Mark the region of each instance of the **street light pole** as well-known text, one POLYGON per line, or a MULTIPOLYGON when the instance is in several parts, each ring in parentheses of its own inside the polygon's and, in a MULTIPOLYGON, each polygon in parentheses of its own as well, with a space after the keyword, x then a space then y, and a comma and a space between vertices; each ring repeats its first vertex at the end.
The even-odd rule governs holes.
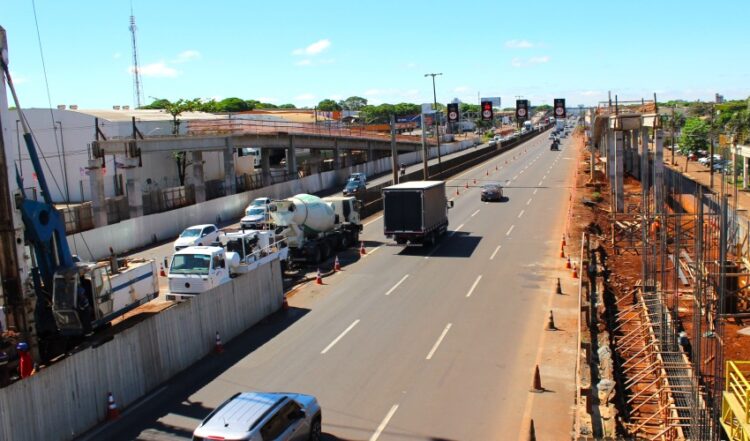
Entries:
POLYGON ((438 174, 442 171, 441 161, 440 142, 439 126, 438 115, 437 103, 436 98, 436 94, 435 77, 443 75, 441 73, 429 73, 424 75, 425 77, 430 76, 432 77, 433 92, 434 104, 434 111, 435 127, 437 144, 438 164, 438 174))

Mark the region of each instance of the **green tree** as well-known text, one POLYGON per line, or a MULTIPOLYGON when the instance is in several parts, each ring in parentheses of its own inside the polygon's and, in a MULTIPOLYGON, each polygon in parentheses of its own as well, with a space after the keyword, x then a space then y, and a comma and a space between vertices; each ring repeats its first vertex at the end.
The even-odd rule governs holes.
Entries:
POLYGON ((217 104, 221 112, 238 112, 247 111, 252 109, 245 100, 238 98, 234 97, 230 97, 222 100, 217 104))
POLYGON ((463 103, 460 103, 459 108, 460 112, 469 112, 478 113, 480 110, 480 106, 476 104, 465 103, 461 102, 463 103))
POLYGON ((170 104, 169 100, 165 99, 155 99, 151 104, 145 105, 140 107, 140 109, 164 109, 166 105, 170 104))
POLYGON ((680 151, 685 154, 697 152, 697 150, 704 149, 708 146, 710 126, 708 123, 697 117, 693 117, 687 119, 683 128, 680 140, 680 151))
POLYGON ((294 104, 288 103, 287 104, 283 104, 278 106, 279 109, 296 109, 296 107, 294 104))
POLYGON ((344 100, 339 101, 339 105, 342 109, 347 110, 357 111, 362 109, 368 103, 367 99, 360 97, 356 96, 352 96, 344 100))
POLYGON ((321 111, 338 111, 342 110, 341 106, 335 101, 331 99, 325 99, 321 101, 317 104, 317 109, 321 111))
MULTIPOLYGON (((179 127, 181 122, 178 117, 182 113, 195 110, 199 108, 201 104, 199 99, 188 100, 180 99, 173 103, 168 101, 164 106, 164 109, 173 117, 173 135, 177 135, 179 132, 179 127)), ((175 160, 177 166, 180 185, 185 185, 186 168, 191 164, 187 158, 187 154, 184 150, 178 152, 172 152, 172 155, 175 160)))
POLYGON ((552 106, 547 104, 542 104, 544 105, 539 105, 534 107, 534 110, 537 111, 550 111, 552 110, 552 106))

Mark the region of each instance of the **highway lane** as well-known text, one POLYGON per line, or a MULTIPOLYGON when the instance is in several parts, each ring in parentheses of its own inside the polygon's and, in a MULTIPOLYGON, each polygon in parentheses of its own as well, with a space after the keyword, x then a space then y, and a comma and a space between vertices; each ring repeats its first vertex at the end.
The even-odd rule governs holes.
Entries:
MULTIPOLYGON (((187 397, 180 397, 179 390, 191 390, 189 374, 178 377, 167 386, 173 390, 146 402, 127 424, 118 423, 106 432, 108 438, 131 439, 139 432, 144 439, 155 439, 156 434, 189 432, 201 417, 201 412, 186 412, 185 402, 199 403, 204 415, 235 390, 291 390, 316 394, 324 407, 324 430, 340 439, 371 439, 380 428, 379 439, 499 439, 500 434, 519 431, 533 355, 551 284, 543 280, 544 256, 557 247, 568 190, 561 186, 568 169, 555 161, 563 152, 549 152, 547 140, 535 139, 512 154, 506 154, 460 177, 509 181, 508 202, 481 204, 477 187, 462 192, 450 213, 452 229, 463 227, 429 254, 419 249, 384 246, 336 276, 326 279, 326 287, 311 285, 295 296, 291 303, 301 311, 310 310, 295 323, 187 397), (504 160, 513 154, 522 156, 506 166, 504 160), (489 177, 483 175, 487 169, 494 170, 489 177), (495 173, 494 164, 502 165, 495 173)), ((377 219, 365 229, 365 240, 382 243, 382 221, 377 219)), ((455 195, 455 188, 448 188, 449 195, 455 195)))

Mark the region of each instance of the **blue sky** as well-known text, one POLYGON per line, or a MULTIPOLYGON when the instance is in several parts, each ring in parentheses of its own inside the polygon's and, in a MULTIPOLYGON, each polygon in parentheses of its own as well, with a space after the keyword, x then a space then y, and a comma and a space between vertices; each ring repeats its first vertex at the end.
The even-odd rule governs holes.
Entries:
MULTIPOLYGON (((356 94, 373 102, 432 102, 432 85, 425 72, 442 72, 437 79, 437 100, 445 102, 455 98, 476 103, 478 91, 482 96, 501 96, 506 107, 519 95, 536 104, 551 104, 554 97, 566 97, 568 105, 593 104, 606 98, 608 89, 624 100, 650 98, 655 91, 660 100, 677 98, 711 100, 717 91, 729 99, 750 96, 750 35, 745 28, 750 6, 745 0, 681 1, 676 0, 612 2, 606 1, 391 1, 256 1, 132 0, 138 28, 138 47, 145 98, 224 98, 233 96, 310 107, 325 98, 341 99, 356 94)), ((106 108, 133 103, 128 0, 36 0, 36 8, 52 104, 77 104, 82 108, 106 108)), ((24 107, 49 107, 31 0, 17 0, 4 3, 0 23, 8 33, 11 69, 24 107)))

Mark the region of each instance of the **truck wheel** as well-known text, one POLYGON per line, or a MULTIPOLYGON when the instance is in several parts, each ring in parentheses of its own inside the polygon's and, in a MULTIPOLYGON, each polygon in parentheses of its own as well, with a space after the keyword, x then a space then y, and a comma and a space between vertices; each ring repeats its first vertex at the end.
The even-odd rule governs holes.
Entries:
POLYGON ((397 244, 401 245, 406 244, 407 240, 403 238, 397 238, 396 241, 397 244))
POLYGON ((351 240, 351 236, 348 234, 343 234, 341 240, 340 244, 340 248, 341 250, 345 250, 351 247, 353 241, 351 240))

